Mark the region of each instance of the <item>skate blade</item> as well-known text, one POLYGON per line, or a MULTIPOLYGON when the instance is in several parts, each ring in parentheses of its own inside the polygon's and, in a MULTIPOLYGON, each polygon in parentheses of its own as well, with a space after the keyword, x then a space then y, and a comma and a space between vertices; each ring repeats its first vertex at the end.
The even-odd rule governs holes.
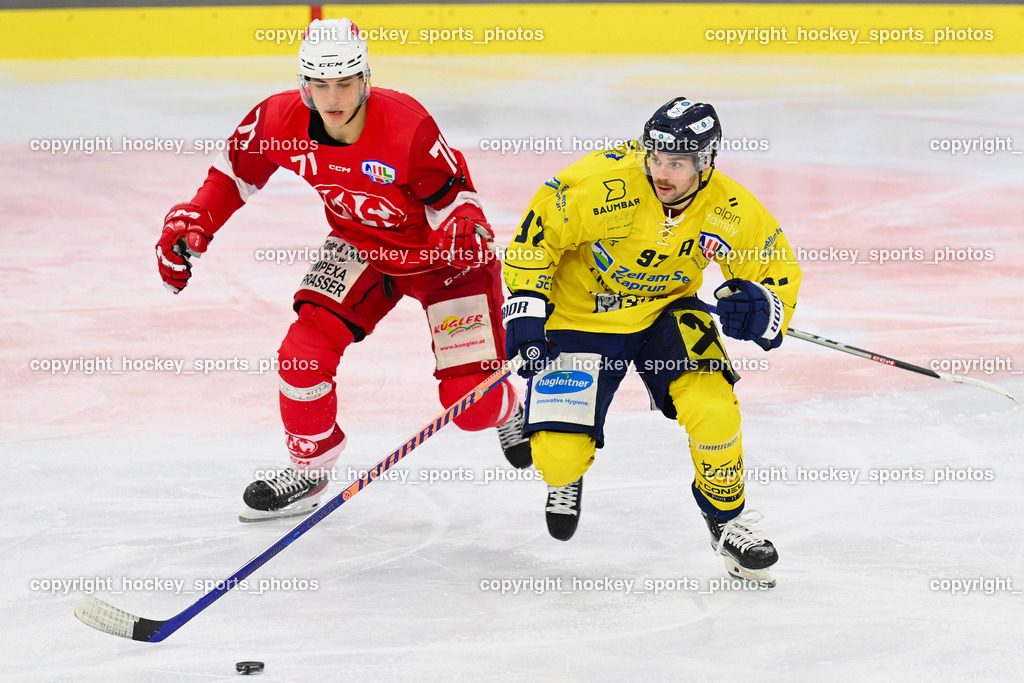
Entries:
POLYGON ((770 567, 758 570, 748 569, 743 567, 730 557, 725 557, 725 565, 728 573, 734 577, 757 583, 763 588, 773 588, 777 584, 770 567))
POLYGON ((277 519, 283 519, 301 516, 305 516, 311 513, 321 505, 319 497, 315 500, 301 500, 278 510, 272 511, 265 511, 257 510, 244 506, 238 517, 240 522, 246 523, 259 522, 277 519))

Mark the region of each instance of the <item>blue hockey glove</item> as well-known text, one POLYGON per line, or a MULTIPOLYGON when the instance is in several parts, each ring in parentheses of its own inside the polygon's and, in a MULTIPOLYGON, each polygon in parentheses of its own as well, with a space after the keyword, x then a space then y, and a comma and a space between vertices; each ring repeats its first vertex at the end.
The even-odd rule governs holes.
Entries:
POLYGON ((782 327, 784 316, 783 304, 777 295, 766 287, 753 281, 738 279, 730 279, 715 290, 714 295, 718 299, 717 310, 721 320, 722 332, 728 336, 736 339, 753 341, 766 351, 777 348, 783 341, 782 327))
POLYGON ((506 356, 511 359, 520 354, 525 362, 518 372, 522 377, 529 377, 541 371, 552 360, 558 356, 559 348, 547 340, 545 326, 546 320, 554 308, 542 294, 529 292, 519 292, 510 297, 502 307, 503 322, 506 330, 506 356))

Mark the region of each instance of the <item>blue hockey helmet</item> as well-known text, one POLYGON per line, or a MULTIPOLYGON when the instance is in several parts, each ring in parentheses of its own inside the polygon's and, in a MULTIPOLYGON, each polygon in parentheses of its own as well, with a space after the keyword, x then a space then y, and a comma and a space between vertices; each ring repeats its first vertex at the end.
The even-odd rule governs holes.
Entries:
POLYGON ((721 127, 717 113, 712 105, 698 102, 684 97, 676 97, 660 107, 645 124, 640 144, 643 150, 676 154, 691 155, 695 157, 695 170, 701 174, 714 168, 714 162, 722 137, 721 127))

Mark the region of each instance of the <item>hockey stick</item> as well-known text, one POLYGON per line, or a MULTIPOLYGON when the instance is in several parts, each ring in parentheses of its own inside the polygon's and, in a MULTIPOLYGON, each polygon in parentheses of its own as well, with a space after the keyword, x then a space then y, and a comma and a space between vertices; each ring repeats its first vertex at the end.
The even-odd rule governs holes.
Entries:
POLYGON ((518 357, 506 363, 458 401, 445 410, 366 473, 290 530, 286 534, 180 613, 164 621, 138 617, 91 596, 82 597, 75 607, 74 614, 82 623, 104 632, 142 642, 161 642, 258 569, 372 482, 507 378, 523 362, 518 357))
MULTIPOLYGON (((823 346, 883 364, 914 372, 945 381, 976 386, 1002 395, 1019 404, 1015 397, 996 385, 972 378, 939 372, 869 351, 824 338, 820 336, 795 329, 790 327, 785 335, 791 336, 823 346)), ((717 313, 716 307, 709 305, 710 312, 717 313)))
POLYGON ((790 328, 786 334, 807 341, 887 365, 914 372, 945 381, 976 386, 1002 395, 1017 403, 1016 397, 994 384, 968 377, 939 372, 899 360, 834 341, 813 334, 790 328))

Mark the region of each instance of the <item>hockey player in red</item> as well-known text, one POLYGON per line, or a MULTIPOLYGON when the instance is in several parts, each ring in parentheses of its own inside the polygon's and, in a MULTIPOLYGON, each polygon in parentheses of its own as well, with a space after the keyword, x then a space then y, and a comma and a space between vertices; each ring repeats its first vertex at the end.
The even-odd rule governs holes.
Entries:
MULTIPOLYGON (((229 138, 226 153, 217 159, 194 198, 169 210, 156 250, 159 270, 166 286, 177 294, 187 285, 194 259, 204 253, 217 230, 281 167, 303 177, 321 195, 331 232, 293 299, 297 316, 278 351, 280 406, 292 466, 247 486, 242 521, 308 513, 320 504, 331 468, 345 445, 345 434, 337 424, 336 368, 347 346, 364 339, 404 295, 420 301, 431 329, 441 403, 448 407, 485 378, 504 358, 504 333, 501 323, 501 267, 491 248, 493 236, 461 153, 449 147, 429 113, 408 94, 371 86, 367 46, 350 20, 314 20, 299 50, 299 89, 273 95, 254 108, 229 138)), ((529 442, 521 436, 523 412, 512 386, 507 382, 454 420, 464 430, 473 431, 496 427, 507 459, 517 468, 531 465, 529 442)))

